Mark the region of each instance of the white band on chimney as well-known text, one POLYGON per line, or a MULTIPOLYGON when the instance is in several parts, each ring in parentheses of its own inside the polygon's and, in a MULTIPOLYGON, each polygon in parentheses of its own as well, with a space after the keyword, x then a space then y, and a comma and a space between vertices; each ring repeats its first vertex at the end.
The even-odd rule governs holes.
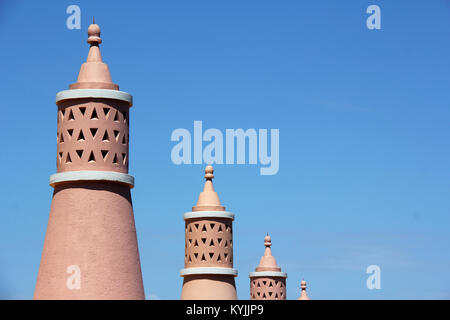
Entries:
POLYGON ((196 211, 194 212, 186 212, 184 215, 184 220, 196 218, 225 218, 229 219, 234 220, 234 214, 230 212, 224 211, 196 211))
POLYGON ((103 98, 119 100, 127 102, 132 107, 132 96, 128 93, 122 91, 105 89, 71 89, 67 90, 61 91, 56 94, 56 103, 60 102, 64 100, 72 99, 85 98, 103 98))
POLYGON ((212 267, 195 267, 193 268, 187 268, 180 270, 180 276, 185 277, 183 276, 192 275, 212 274, 225 275, 231 275, 236 277, 238 273, 236 269, 232 268, 212 267))
POLYGON ((249 275, 250 278, 255 277, 280 277, 287 278, 287 273, 283 272, 271 271, 261 271, 257 272, 250 272, 249 275))
POLYGON ((107 181, 120 182, 129 185, 132 189, 134 186, 134 177, 130 175, 123 173, 108 171, 68 171, 54 174, 50 176, 50 186, 54 187, 59 183, 71 181, 107 181))

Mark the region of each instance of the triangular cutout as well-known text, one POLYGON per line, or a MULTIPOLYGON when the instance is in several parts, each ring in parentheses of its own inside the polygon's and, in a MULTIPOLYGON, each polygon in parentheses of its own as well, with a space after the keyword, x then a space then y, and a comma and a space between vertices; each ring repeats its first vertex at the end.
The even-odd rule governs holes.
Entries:
POLYGON ((198 246, 198 242, 199 241, 195 240, 194 247, 198 247, 199 245, 198 246))
POLYGON ((79 132, 78 139, 76 140, 81 141, 85 140, 85 139, 82 129, 80 129, 80 134, 79 132))
POLYGON ((85 115, 86 107, 79 107, 79 109, 82 115, 84 116, 85 115))
POLYGON ((118 164, 117 154, 115 152, 113 160, 112 164, 113 163, 114 164, 118 164))
POLYGON ((215 245, 214 246, 214 241, 212 238, 209 245, 210 247, 214 247, 215 245))
POLYGON ((91 151, 88 161, 89 162, 95 162, 96 161, 93 151, 91 151))
POLYGON ((123 112, 124 120, 124 122, 127 122, 127 112, 125 112, 127 111, 123 112))
POLYGON ((206 240, 208 239, 204 238, 201 238, 201 242, 202 240, 203 244, 206 244, 206 240))
POLYGON ((215 223, 210 223, 210 229, 213 230, 215 226, 215 223))
POLYGON ((70 109, 70 111, 69 115, 68 120, 74 120, 74 117, 72 109, 70 109))
POLYGON ((194 254, 196 261, 198 257, 198 253, 194 253, 194 254))
POLYGON ((91 132, 93 138, 95 138, 95 136, 98 130, 97 128, 90 128, 90 132, 91 132))
POLYGON ((72 161, 71 160, 70 153, 68 152, 66 157, 66 161, 64 162, 68 163, 71 163, 72 161))
POLYGON ((107 130, 105 130, 104 137, 103 135, 102 141, 109 142, 109 135, 107 130))
POLYGON ((222 238, 217 238, 218 244, 219 246, 221 244, 222 240, 222 238))
POLYGON ((209 253, 210 259, 211 261, 214 255, 214 253, 212 252, 209 253))
POLYGON ((124 144, 126 144, 126 139, 125 135, 123 135, 122 144, 126 145, 124 144))
POLYGON ((108 150, 101 150, 101 152, 103 160, 106 160, 106 157, 108 153, 108 150))
POLYGON ((197 231, 199 227, 199 224, 197 223, 194 224, 196 231, 197 231))
POLYGON ((222 261, 220 253, 218 255, 217 261, 220 262, 222 261))
POLYGON ((60 141, 58 142, 63 143, 64 141, 63 133, 61 131, 60 137, 60 141))
POLYGON ((223 225, 219 224, 218 232, 223 232, 222 227, 222 226, 223 225))
POLYGON ((105 116, 106 119, 110 111, 110 108, 106 107, 103 107, 103 111, 105 116))
POLYGON ((126 163, 126 153, 122 153, 123 164, 125 165, 126 163))
POLYGON ((76 150, 76 152, 79 158, 81 159, 82 158, 83 152, 85 150, 76 150))
POLYGON ((204 224, 202 228, 202 232, 207 232, 206 225, 204 224))
POLYGON ((67 131, 69 135, 69 137, 73 137, 72 136, 74 130, 72 129, 68 129, 67 131))
POLYGON ((113 121, 119 122, 119 118, 118 113, 119 115, 119 111, 116 111, 113 121))
POLYGON ((117 142, 119 135, 120 131, 118 130, 113 130, 114 136, 117 142))
POLYGON ((189 254, 188 262, 192 262, 191 256, 189 254))
POLYGON ((203 253, 202 256, 201 261, 206 261, 205 255, 203 253))
POLYGON ((98 120, 98 116, 95 108, 94 108, 91 116, 91 120, 98 120))

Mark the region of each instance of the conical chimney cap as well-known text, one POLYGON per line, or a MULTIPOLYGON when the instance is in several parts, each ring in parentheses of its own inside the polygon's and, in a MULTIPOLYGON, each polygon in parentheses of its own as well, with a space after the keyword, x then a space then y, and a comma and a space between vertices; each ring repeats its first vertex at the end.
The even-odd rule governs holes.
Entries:
POLYGON ((87 41, 90 45, 88 56, 86 62, 82 64, 78 77, 77 82, 69 86, 70 89, 104 89, 119 90, 119 86, 113 83, 111 77, 107 64, 103 63, 99 47, 99 44, 103 42, 100 36, 101 29, 96 23, 95 25, 95 19, 88 29, 88 39, 87 41))
POLYGON ((212 180, 214 177, 214 170, 212 166, 208 165, 205 169, 205 179, 206 179, 204 187, 203 192, 200 193, 196 206, 192 207, 192 211, 225 211, 225 207, 221 205, 218 195, 214 190, 212 180))
POLYGON ((265 271, 276 271, 280 273, 281 269, 277 264, 275 257, 272 256, 271 247, 271 237, 267 234, 265 238, 264 239, 265 251, 263 256, 261 257, 259 265, 255 270, 256 272, 265 271))

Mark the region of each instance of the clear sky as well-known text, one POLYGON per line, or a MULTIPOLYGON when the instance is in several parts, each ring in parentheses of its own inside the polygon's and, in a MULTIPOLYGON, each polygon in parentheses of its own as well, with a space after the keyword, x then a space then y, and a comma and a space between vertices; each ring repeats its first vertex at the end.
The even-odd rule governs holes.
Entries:
POLYGON ((264 250, 263 239, 268 231, 272 237, 273 253, 282 269, 287 272, 288 299, 298 298, 301 278, 307 280, 311 299, 450 299, 450 80, 450 2, 446 0, 420 1, 237 1, 77 1, 4 1, 0 2, 1 177, 0 194, 0 299, 30 299, 33 295, 51 203, 52 188, 48 184, 49 175, 56 172, 56 115, 55 94, 73 84, 88 53, 87 28, 94 16, 102 31, 101 52, 115 83, 135 97, 131 113, 130 173, 137 179, 132 193, 146 297, 177 300, 181 293, 184 246, 183 212, 190 211, 203 187, 204 164, 174 165, 170 156, 174 143, 169 138, 177 127, 193 131, 194 120, 203 120, 203 129, 280 129, 279 173, 260 176, 260 165, 215 165, 215 187, 224 205, 237 216, 234 222, 234 250, 238 298, 249 298, 249 273, 255 269, 264 250), (377 264, 381 269, 381 290, 366 289, 366 267, 377 264), (73 3, 81 7, 81 30, 68 30, 66 8, 73 3), (381 30, 368 30, 366 8, 373 3, 381 8, 381 30))

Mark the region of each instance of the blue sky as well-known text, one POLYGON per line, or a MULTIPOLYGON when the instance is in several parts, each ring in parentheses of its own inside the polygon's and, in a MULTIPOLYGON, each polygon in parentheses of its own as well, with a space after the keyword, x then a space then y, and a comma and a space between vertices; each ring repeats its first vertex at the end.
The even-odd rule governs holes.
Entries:
POLYGON ((0 187, 0 299, 30 299, 33 295, 51 202, 52 189, 48 184, 49 175, 55 173, 56 133, 55 94, 75 81, 88 52, 87 29, 93 15, 102 29, 102 54, 115 83, 135 97, 131 113, 130 173, 137 179, 132 193, 146 296, 177 300, 181 292, 184 245, 183 214, 194 205, 203 186, 203 165, 174 165, 170 159, 172 130, 184 127, 192 132, 194 120, 202 120, 204 129, 280 129, 279 173, 271 176, 259 175, 260 165, 215 165, 215 187, 224 206, 235 214, 234 231, 236 282, 239 299, 249 298, 248 272, 253 271, 264 251, 263 238, 268 231, 273 239, 273 252, 281 268, 288 273, 288 299, 298 298, 300 279, 307 279, 312 299, 450 299, 450 125, 450 45, 449 40, 450 2, 445 0, 423 1, 195 1, 184 1, 98 1, 0 1, 0 85, 2 96, 2 149, 0 161, 3 182, 0 187), (366 29, 366 8, 373 3, 381 7, 381 30, 366 29), (366 267, 373 264, 381 267, 381 290, 366 289, 366 267), (81 30, 68 30, 66 8, 73 3, 81 7, 81 30))

